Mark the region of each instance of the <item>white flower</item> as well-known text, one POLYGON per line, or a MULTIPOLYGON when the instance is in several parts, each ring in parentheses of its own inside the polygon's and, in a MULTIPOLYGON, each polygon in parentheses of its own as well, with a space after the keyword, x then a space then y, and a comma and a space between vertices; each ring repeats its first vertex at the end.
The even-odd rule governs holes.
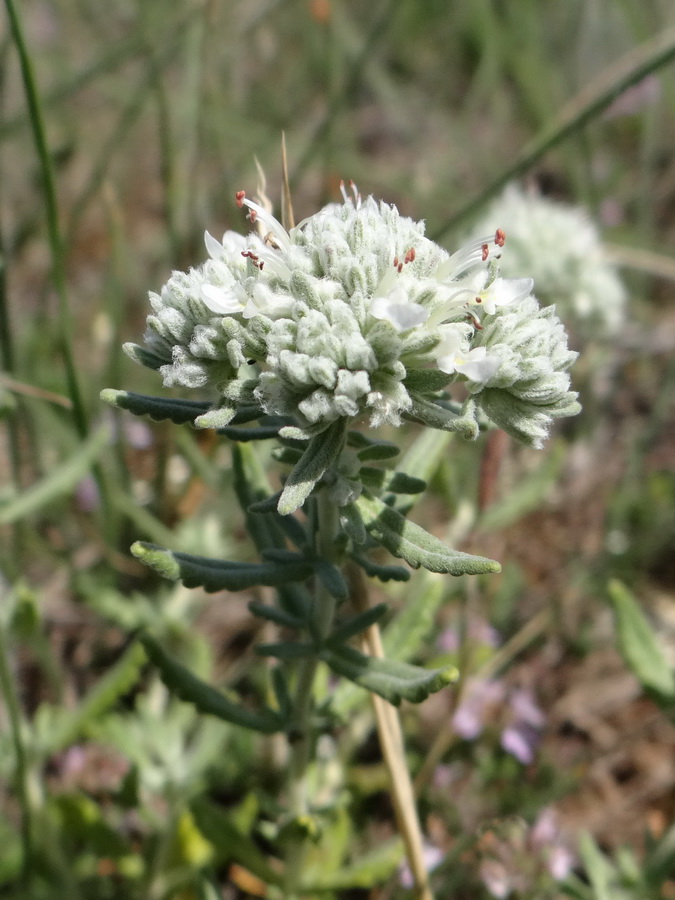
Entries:
POLYGON ((397 285, 388 296, 375 296, 371 302, 369 309, 371 315, 375 318, 387 321, 400 333, 422 324, 429 318, 429 310, 420 304, 409 301, 405 290, 401 285, 397 285))
POLYGON ((440 370, 448 374, 458 373, 477 383, 485 383, 495 374, 501 362, 498 356, 489 356, 484 346, 466 350, 467 340, 466 331, 459 326, 446 326, 443 339, 436 349, 437 357, 437 365, 440 370))
MULTIPOLYGON (((254 229, 246 238, 228 231, 220 242, 206 233, 207 262, 188 273, 174 273, 160 295, 152 295, 153 310, 146 333, 147 350, 131 350, 131 355, 160 370, 166 384, 216 388, 226 405, 258 405, 263 414, 293 418, 306 433, 318 433, 337 419, 367 417, 372 426, 399 424, 406 415, 438 427, 452 427, 452 414, 439 401, 440 370, 452 382, 460 377, 494 421, 507 423, 513 433, 529 435, 530 405, 536 406, 536 423, 562 411, 547 409, 554 403, 566 403, 568 357, 560 354, 561 363, 529 359, 507 329, 490 327, 509 311, 527 307, 515 320, 521 343, 533 315, 532 278, 500 278, 498 263, 505 237, 501 230, 476 240, 452 255, 424 236, 424 224, 400 215, 394 206, 361 197, 353 186, 353 197, 343 190, 343 202, 330 204, 288 231, 268 210, 238 192, 236 202, 247 209, 254 229), (501 414, 505 391, 526 407, 518 413, 527 425, 510 427, 510 413, 501 414)), ((541 318, 534 327, 539 336, 553 328, 556 347, 561 339, 552 320, 541 318)), ((465 418, 462 427, 475 436, 479 427, 465 418)))
POLYGON ((583 208, 557 202, 511 184, 493 203, 474 230, 478 235, 499 223, 508 233, 507 248, 500 263, 501 272, 508 277, 533 276, 537 298, 545 305, 556 304, 558 314, 584 337, 615 334, 625 318, 626 292, 614 268, 604 253, 598 229, 583 208))

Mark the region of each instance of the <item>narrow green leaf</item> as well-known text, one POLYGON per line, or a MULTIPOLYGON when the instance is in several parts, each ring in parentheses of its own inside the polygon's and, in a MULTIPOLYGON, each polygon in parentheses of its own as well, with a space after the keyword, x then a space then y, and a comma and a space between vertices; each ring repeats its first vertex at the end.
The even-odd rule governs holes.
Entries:
POLYGON ((252 601, 248 603, 248 607, 252 614, 284 627, 295 629, 300 629, 306 626, 306 620, 296 616, 286 610, 261 603, 257 601, 252 601))
POLYGON ((234 419, 236 412, 236 405, 229 406, 225 405, 209 410, 196 418, 194 423, 196 428, 201 429, 222 429, 230 423, 234 419))
POLYGON ((403 472, 394 472, 386 483, 386 490, 398 494, 414 494, 423 493, 426 489, 427 485, 424 480, 408 475, 403 472))
POLYGON ((138 364, 154 370, 159 370, 162 366, 171 362, 170 358, 165 358, 156 353, 136 344, 128 342, 123 345, 123 351, 128 357, 138 364))
POLYGON ((388 603, 379 603, 372 607, 340 624, 334 630, 326 641, 326 645, 332 648, 337 648, 344 644, 353 637, 359 634, 376 622, 388 611, 388 603))
POLYGON ((360 515, 355 505, 351 503, 340 508, 340 526, 350 539, 356 544, 360 545, 365 543, 367 539, 367 533, 360 515))
POLYGON ((132 643, 120 658, 99 680, 89 691, 74 710, 70 711, 60 719, 57 719, 58 725, 50 729, 49 733, 45 736, 47 744, 43 749, 50 754, 56 753, 66 748, 81 736, 87 725, 113 706, 116 702, 134 686, 146 661, 146 656, 140 644, 132 643))
POLYGON ((143 395, 125 391, 109 389, 105 389, 100 394, 101 400, 120 409, 128 411, 137 416, 147 415, 155 421, 169 420, 177 424, 193 423, 197 417, 204 414, 209 408, 209 403, 175 398, 166 398, 143 395))
POLYGON ((295 512, 305 501, 319 480, 340 455, 343 446, 346 425, 344 419, 339 419, 311 440, 301 459, 290 473, 283 490, 278 506, 279 514, 286 515, 295 512))
POLYGON ((357 455, 360 461, 364 462, 371 461, 384 461, 398 456, 400 452, 400 448, 389 442, 383 441, 373 442, 362 449, 357 450, 357 455))
POLYGON ((377 563, 360 554, 352 553, 351 557, 365 572, 368 576, 377 578, 383 582, 393 581, 406 582, 410 580, 410 572, 405 567, 394 565, 385 565, 377 563))
POLYGON ((404 847, 401 839, 397 837, 382 843, 349 864, 341 866, 338 871, 316 872, 312 867, 306 879, 301 882, 302 893, 311 894, 332 891, 346 891, 352 889, 368 890, 374 888, 393 875, 404 858, 404 847))
POLYGON ((431 428, 452 432, 458 432, 468 439, 474 440, 479 435, 479 428, 475 415, 475 402, 471 400, 467 401, 460 416, 439 403, 427 399, 419 395, 411 394, 412 406, 411 410, 405 414, 406 418, 419 421, 431 428))
POLYGON ((280 666, 277 666, 272 669, 272 682, 279 709, 279 713, 282 719, 289 721, 292 714, 292 701, 284 669, 280 666))
POLYGON ((278 562, 248 563, 223 561, 164 549, 144 542, 136 542, 131 549, 134 556, 164 577, 174 581, 179 580, 187 587, 202 587, 209 593, 222 590, 237 591, 260 585, 273 586, 304 580, 312 574, 312 563, 304 561, 284 564, 278 562))
POLYGON ((433 394, 442 390, 447 386, 452 377, 438 369, 409 369, 403 383, 408 391, 423 394, 433 394))
POLYGON ((157 642, 146 633, 139 637, 150 660, 160 672, 163 683, 180 699, 193 705, 201 713, 208 714, 237 725, 267 734, 271 734, 283 729, 283 724, 279 715, 273 710, 265 708, 259 712, 252 711, 230 700, 225 694, 203 681, 165 652, 157 642))
POLYGON ((347 599, 349 592, 347 584, 343 576, 338 568, 325 560, 319 558, 312 561, 316 573, 321 582, 328 592, 337 600, 341 602, 347 599))
POLYGON ((282 642, 275 642, 271 643, 262 643, 255 646, 254 650, 258 655, 269 656, 281 659, 290 660, 306 658, 315 656, 317 652, 316 646, 312 643, 282 642))
POLYGON ((496 573, 502 570, 498 562, 489 559, 453 550, 420 527, 404 518, 401 514, 377 499, 361 496, 356 502, 366 528, 373 538, 395 556, 403 559, 414 568, 423 567, 430 571, 455 575, 496 573))
POLYGON ((635 597, 624 584, 617 580, 611 580, 608 587, 615 614, 619 647, 626 662, 642 685, 668 698, 675 696, 675 674, 669 665, 655 636, 635 597))
POLYGON ((432 693, 437 692, 457 679, 458 673, 454 666, 430 670, 394 660, 382 659, 366 656, 354 648, 344 645, 338 648, 326 647, 321 650, 321 659, 336 673, 354 682, 365 689, 382 697, 394 705, 399 705, 402 700, 417 703, 421 702, 432 693))
POLYGON ((86 474, 110 441, 110 430, 104 426, 93 432, 72 456, 52 469, 50 473, 34 485, 0 506, 0 525, 10 524, 35 512, 65 494, 69 493, 86 474))

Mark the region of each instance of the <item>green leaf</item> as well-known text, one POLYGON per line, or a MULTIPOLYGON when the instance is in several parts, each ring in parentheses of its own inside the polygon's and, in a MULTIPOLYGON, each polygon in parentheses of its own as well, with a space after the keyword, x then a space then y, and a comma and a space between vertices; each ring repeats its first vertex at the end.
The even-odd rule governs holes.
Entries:
POLYGON ((197 417, 202 415, 208 411, 210 404, 205 402, 173 398, 166 398, 142 395, 130 392, 110 389, 105 389, 100 393, 101 400, 120 409, 128 411, 137 416, 147 415, 155 421, 169 420, 177 424, 193 423, 197 417))
POLYGON ((388 611, 388 604, 384 603, 379 603, 374 606, 338 625, 325 642, 328 647, 338 648, 353 637, 359 634, 376 622, 388 611))
POLYGON ((649 624, 634 596, 623 583, 617 580, 611 580, 608 587, 615 614, 619 647, 624 659, 642 685, 657 692, 665 697, 671 698, 675 697, 675 674, 669 665, 649 624))
POLYGON ((299 561, 286 563, 273 562, 253 563, 232 562, 192 555, 164 549, 144 542, 136 542, 131 549, 134 556, 166 578, 175 581, 180 580, 187 588, 202 587, 209 593, 223 590, 238 591, 257 586, 277 586, 291 582, 304 581, 312 574, 312 564, 298 557, 299 561))
POLYGON ((420 703, 431 694, 440 690, 457 679, 458 673, 454 666, 430 670, 398 661, 367 656, 354 648, 343 645, 338 648, 326 647, 321 650, 321 659, 336 673, 354 682, 365 689, 382 697, 396 706, 404 699, 410 702, 420 703))
POLYGON ((345 891, 351 889, 361 889, 366 890, 376 887, 393 875, 404 858, 404 849, 402 840, 397 837, 379 844, 367 853, 350 863, 340 867, 338 871, 318 872, 312 867, 305 880, 301 882, 302 893, 310 894, 329 891, 345 891))
POLYGON ((405 567, 394 565, 385 565, 377 563, 360 554, 354 553, 349 555, 365 572, 368 576, 377 578, 383 582, 393 581, 406 582, 410 580, 410 572, 405 567))
POLYGON ((426 489, 427 485, 424 480, 409 475, 403 472, 394 472, 386 483, 386 490, 398 494, 414 494, 423 493, 426 489))
POLYGON ((347 599, 349 592, 347 584, 341 572, 337 567, 325 560, 318 558, 312 561, 312 562, 318 578, 329 593, 337 600, 341 602, 347 599))
POLYGON ((140 640, 149 658, 158 670, 163 682, 178 698, 193 705, 200 712, 240 726, 268 734, 283 730, 283 721, 275 711, 265 708, 259 712, 255 712, 232 701, 223 693, 205 682, 164 651, 154 639, 146 634, 141 634, 140 640))
POLYGON ((70 711, 64 717, 57 719, 58 725, 49 729, 49 733, 44 735, 45 750, 51 754, 61 751, 80 737, 88 724, 114 705, 125 694, 134 686, 146 661, 146 656, 141 646, 137 643, 133 643, 120 658, 100 679, 89 691, 74 710, 70 711))
POLYGON ((283 875, 269 864, 266 857, 257 846, 253 839, 244 834, 235 825, 230 811, 202 796, 192 802, 192 810, 199 829, 214 846, 219 862, 226 863, 232 860, 243 866, 257 877, 267 884, 281 885, 283 875))
POLYGON ((128 357, 138 364, 154 370, 159 370, 162 366, 170 363, 172 358, 166 358, 139 345, 130 342, 123 345, 123 351, 128 357))
POLYGON ((340 508, 340 526, 347 536, 356 544, 360 545, 365 543, 367 539, 367 533, 359 512, 351 502, 345 506, 340 508))
POLYGON ((311 440, 301 458, 291 472, 286 482, 279 501, 278 510, 281 515, 287 515, 294 512, 301 507, 319 480, 338 458, 343 447, 346 425, 344 419, 339 419, 311 440))
POLYGON ((371 441, 370 444, 362 449, 357 450, 357 455, 360 461, 364 462, 371 461, 382 461, 394 458, 399 455, 400 451, 399 447, 392 443, 384 441, 371 441))
POLYGON ((298 617, 287 611, 278 607, 271 606, 255 601, 248 602, 248 607, 252 614, 286 628, 299 629, 305 627, 306 623, 305 619, 298 617))
POLYGON ((234 418, 236 413, 236 406, 220 406, 220 407, 209 410, 196 418, 194 423, 196 428, 201 429, 221 429, 228 425, 234 418))
POLYGON ((432 428, 452 432, 458 432, 468 439, 474 440, 479 435, 479 428, 475 415, 475 402, 470 399, 464 405, 461 416, 438 402, 434 402, 416 394, 411 394, 412 406, 410 411, 404 414, 406 418, 417 420, 432 428))
POLYGON ((423 567, 430 571, 455 575, 496 573, 502 570, 498 562, 489 559, 453 550, 420 527, 404 518, 401 514, 377 499, 361 496, 356 502, 366 528, 373 538, 395 556, 403 559, 414 568, 423 567))
POLYGON ((104 426, 91 434, 84 444, 66 460, 55 467, 40 481, 23 491, 16 497, 0 505, 0 525, 10 524, 35 512, 65 494, 69 493, 88 471, 96 460, 103 452, 110 440, 110 430, 104 426))
POLYGON ((258 655, 267 656, 288 660, 302 659, 315 656, 317 652, 316 646, 312 643, 286 642, 275 642, 273 643, 262 643, 255 646, 254 650, 258 655))
POLYGON ((434 394, 446 387, 453 377, 437 369, 409 369, 403 383, 409 393, 430 394, 434 394))

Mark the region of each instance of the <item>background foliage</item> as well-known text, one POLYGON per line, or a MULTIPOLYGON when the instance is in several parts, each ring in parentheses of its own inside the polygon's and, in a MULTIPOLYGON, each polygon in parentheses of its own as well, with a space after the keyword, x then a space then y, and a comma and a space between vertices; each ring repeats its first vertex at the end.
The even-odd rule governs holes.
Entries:
MULTIPOLYGON (((205 595, 161 583, 127 551, 137 538, 195 553, 247 560, 245 525, 234 504, 229 445, 202 434, 110 413, 97 398, 104 386, 157 393, 153 376, 128 363, 119 346, 143 332, 147 289, 158 289, 171 271, 203 260, 202 233, 243 227, 233 192, 256 187, 256 156, 268 176, 268 194, 279 197, 279 134, 285 130, 297 219, 335 197, 340 177, 399 206, 451 248, 468 227, 475 200, 511 169, 550 196, 585 205, 600 224, 629 287, 630 317, 616 339, 585 343, 576 376, 586 412, 560 429, 542 454, 490 440, 469 446, 406 434, 409 472, 431 476, 434 492, 413 515, 437 532, 504 563, 504 574, 478 581, 423 578, 382 588, 398 611, 386 634, 389 655, 435 665, 458 664, 463 682, 492 675, 510 692, 527 691, 544 715, 532 761, 519 760, 503 748, 505 705, 487 707, 481 733, 469 741, 450 726, 466 687, 445 691, 403 716, 427 834, 446 856, 435 876, 439 896, 490 896, 486 860, 522 875, 529 846, 512 816, 531 824, 552 803, 578 863, 565 887, 547 881, 545 868, 528 871, 517 896, 673 897, 674 728, 673 723, 675 477, 673 463, 675 167, 674 9, 668 0, 485 0, 359 3, 336 0, 183 0, 169 4, 154 0, 23 0, 19 9, 42 110, 45 140, 43 157, 8 19, 0 31, 0 307, 2 436, 0 526, 2 681, 0 893, 10 898, 256 897, 279 878, 269 851, 275 798, 284 770, 277 746, 203 718, 169 696, 128 634, 150 621, 182 660, 211 680, 246 694, 265 677, 250 648, 273 635, 255 633, 246 605, 252 593, 205 595), (29 847, 34 870, 28 895, 21 855, 29 847)), ((365 698, 346 686, 336 700, 350 725, 325 752, 314 773, 332 815, 331 830, 307 877, 324 897, 405 896, 395 870, 400 857, 377 750, 366 740, 373 728, 365 698)), ((265 452, 250 464, 276 478, 265 452)))

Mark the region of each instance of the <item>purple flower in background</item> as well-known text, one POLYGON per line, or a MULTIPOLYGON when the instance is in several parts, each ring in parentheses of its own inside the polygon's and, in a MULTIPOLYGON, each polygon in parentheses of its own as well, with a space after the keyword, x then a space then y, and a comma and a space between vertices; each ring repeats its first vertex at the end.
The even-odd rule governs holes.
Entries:
POLYGON ((500 743, 503 749, 525 765, 532 763, 545 721, 544 714, 537 705, 531 692, 521 688, 509 688, 504 682, 484 679, 470 679, 467 683, 462 699, 452 718, 453 727, 458 736, 471 741, 480 735, 486 725, 496 725, 500 732, 500 743))

